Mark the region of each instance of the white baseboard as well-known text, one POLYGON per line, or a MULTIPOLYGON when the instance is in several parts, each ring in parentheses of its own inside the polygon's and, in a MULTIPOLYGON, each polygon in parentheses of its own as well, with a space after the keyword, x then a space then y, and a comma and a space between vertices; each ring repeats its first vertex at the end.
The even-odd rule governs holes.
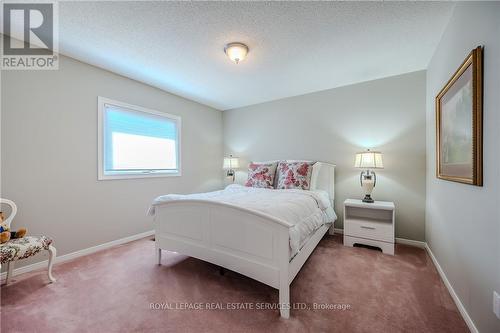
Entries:
POLYGON ((334 233, 343 234, 343 229, 338 228, 334 228, 334 233))
MULTIPOLYGON (((154 230, 149 231, 116 240, 102 244, 88 248, 77 251, 71 253, 56 257, 55 264, 62 263, 70 260, 106 249, 110 248, 114 246, 119 245, 143 238, 154 235, 154 230)), ((30 265, 23 266, 13 270, 13 276, 21 274, 48 267, 48 260, 44 260, 30 265)), ((0 274, 0 279, 5 279, 8 272, 4 272, 0 274)))
POLYGON ((401 238, 395 238, 396 243, 406 245, 412 246, 420 248, 425 249, 426 245, 426 243, 422 241, 413 240, 409 239, 401 238))
MULTIPOLYGON (((399 244, 402 244, 417 247, 424 249, 426 245, 426 243, 422 241, 419 241, 402 238, 395 238, 395 242, 399 244)), ((334 232, 339 234, 343 234, 343 229, 337 228, 336 229, 335 227, 334 232)))
POLYGON ((479 333, 479 332, 464 306, 455 292, 451 284, 447 278, 439 263, 430 248, 426 242, 425 248, 430 257, 440 276, 448 290, 458 309, 467 325, 469 329, 472 333, 479 333))

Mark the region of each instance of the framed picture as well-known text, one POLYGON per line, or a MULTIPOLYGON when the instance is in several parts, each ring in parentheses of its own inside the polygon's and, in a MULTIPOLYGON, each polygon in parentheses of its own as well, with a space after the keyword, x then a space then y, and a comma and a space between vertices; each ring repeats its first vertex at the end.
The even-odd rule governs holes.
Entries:
POLYGON ((436 128, 437 178, 474 185, 482 186, 482 143, 482 46, 473 50, 436 97, 436 128))

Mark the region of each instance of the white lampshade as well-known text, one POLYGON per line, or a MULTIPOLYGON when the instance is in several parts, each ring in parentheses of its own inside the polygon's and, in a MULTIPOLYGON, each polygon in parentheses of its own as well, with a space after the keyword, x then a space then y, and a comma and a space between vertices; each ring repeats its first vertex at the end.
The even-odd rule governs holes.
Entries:
POLYGON ((226 157, 224 158, 223 167, 223 169, 232 169, 239 168, 239 158, 237 157, 233 157, 232 155, 228 157, 226 157))
POLYGON ((373 151, 367 150, 368 151, 358 153, 356 154, 355 163, 354 167, 368 169, 381 168, 385 167, 383 165, 382 153, 380 152, 373 151))
POLYGON ((226 54, 231 60, 237 64, 241 61, 245 59, 249 49, 248 48, 245 44, 236 42, 235 43, 231 43, 226 46, 224 50, 226 54))

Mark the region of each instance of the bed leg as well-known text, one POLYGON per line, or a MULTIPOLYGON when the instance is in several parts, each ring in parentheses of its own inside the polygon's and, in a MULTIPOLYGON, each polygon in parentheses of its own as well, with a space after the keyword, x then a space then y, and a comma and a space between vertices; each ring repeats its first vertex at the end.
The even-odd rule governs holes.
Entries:
POLYGON ((161 248, 156 248, 156 260, 158 265, 161 265, 161 248))
POLYGON ((290 230, 286 229, 279 233, 279 243, 278 243, 280 252, 278 254, 279 276, 279 298, 280 314, 282 318, 288 319, 290 316, 290 277, 289 252, 290 236, 289 231, 290 230))
POLYGON ((280 310, 280 314, 282 318, 288 319, 290 315, 290 294, 289 289, 288 278, 286 282, 287 283, 280 283, 279 296, 280 310))
POLYGON ((331 226, 330 226, 328 231, 329 235, 334 235, 334 225, 333 222, 331 226))

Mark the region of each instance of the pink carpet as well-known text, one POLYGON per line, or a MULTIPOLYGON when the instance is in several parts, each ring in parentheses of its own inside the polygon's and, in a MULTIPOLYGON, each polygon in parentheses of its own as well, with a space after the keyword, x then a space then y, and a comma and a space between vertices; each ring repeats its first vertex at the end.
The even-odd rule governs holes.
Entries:
POLYGON ((340 236, 327 236, 321 241, 292 284, 291 289, 291 301, 298 307, 313 307, 316 302, 332 309, 292 309, 290 320, 280 319, 278 310, 254 309, 258 307, 272 307, 278 300, 278 291, 229 270, 221 276, 217 266, 173 253, 164 253, 162 266, 155 265, 154 242, 146 239, 133 242, 55 266, 54 274, 58 281, 48 285, 45 272, 38 271, 15 277, 11 285, 1 288, 1 332, 246 332, 469 332, 430 259, 422 249, 398 245, 395 256, 384 255, 376 250, 343 247, 340 236), (250 303, 251 310, 221 310, 216 307, 228 306, 236 307, 245 302, 250 303), (199 304, 203 302, 203 309, 179 309, 199 304), (151 309, 151 302, 155 308, 168 305, 170 309, 151 309), (210 302, 215 309, 205 309, 210 302))

